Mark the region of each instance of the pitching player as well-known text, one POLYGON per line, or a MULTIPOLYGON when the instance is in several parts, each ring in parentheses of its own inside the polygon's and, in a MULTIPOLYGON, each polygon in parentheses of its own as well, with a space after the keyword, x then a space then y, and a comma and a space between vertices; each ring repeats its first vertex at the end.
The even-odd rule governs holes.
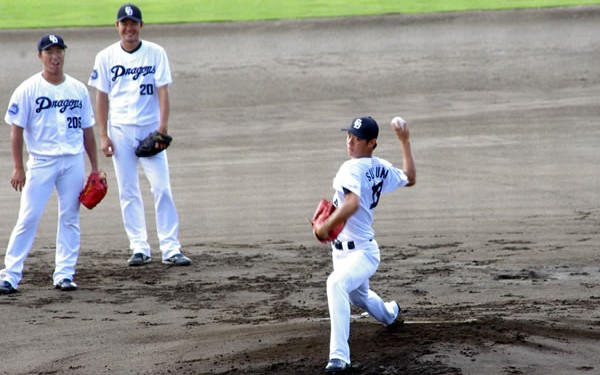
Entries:
POLYGON ((337 208, 331 216, 320 226, 313 227, 313 234, 318 238, 327 238, 330 231, 340 223, 346 221, 344 228, 332 244, 333 271, 327 281, 327 294, 331 323, 329 362, 325 368, 326 372, 337 372, 349 370, 351 362, 348 341, 349 337, 351 305, 363 309, 380 322, 389 326, 401 323, 400 308, 396 302, 385 302, 373 291, 369 289, 369 279, 377 270, 380 260, 380 253, 372 226, 373 212, 380 202, 381 195, 391 192, 399 187, 415 185, 416 179, 416 171, 409 140, 409 131, 404 121, 399 118, 393 119, 392 126, 400 142, 403 158, 403 170, 398 169, 386 160, 373 156, 373 152, 376 147, 379 129, 375 120, 370 117, 355 118, 349 127, 342 129, 347 132, 347 152, 350 159, 342 164, 333 181, 334 194, 333 203, 337 208))
POLYGON ((105 156, 112 158, 117 180, 123 221, 133 254, 128 260, 128 266, 141 266, 151 262, 151 249, 148 242, 143 203, 139 185, 138 164, 141 165, 150 184, 153 195, 157 231, 163 263, 179 266, 191 265, 191 260, 182 254, 178 234, 179 221, 171 190, 166 150, 152 157, 137 158, 135 148, 142 139, 156 129, 163 134, 168 134, 169 104, 168 87, 172 82, 168 58, 163 48, 155 43, 140 39, 141 31, 144 25, 140 9, 132 4, 125 4, 118 9, 116 27, 121 39, 97 54, 93 70, 88 84, 97 89, 96 106, 96 115, 100 131, 101 147, 105 156))
POLYGON ((18 219, 10 237, 4 261, 5 267, 0 273, 0 294, 15 293, 21 280, 24 262, 32 247, 38 226, 46 205, 55 187, 58 195, 58 218, 56 246, 55 269, 52 280, 56 288, 66 291, 76 290, 77 286, 73 280, 80 247, 80 209, 79 195, 85 183, 85 160, 83 155, 86 151, 93 172, 98 172, 95 138, 93 128, 95 122, 88 92, 85 85, 63 72, 66 45, 59 35, 51 34, 42 36, 38 44, 38 55, 43 67, 42 72, 34 75, 20 84, 11 97, 5 120, 11 127, 11 142, 14 167, 11 178, 11 186, 18 191, 22 191, 18 219), (23 162, 23 147, 25 143, 29 155, 26 172, 23 162))

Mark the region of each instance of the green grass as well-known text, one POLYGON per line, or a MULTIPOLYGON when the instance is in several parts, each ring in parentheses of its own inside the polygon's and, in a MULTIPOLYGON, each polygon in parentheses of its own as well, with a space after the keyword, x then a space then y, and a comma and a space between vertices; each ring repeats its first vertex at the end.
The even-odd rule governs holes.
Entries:
MULTIPOLYGON (((133 2, 141 8, 145 21, 152 24, 165 23, 215 22, 230 21, 330 17, 400 13, 418 13, 525 8, 600 4, 600 0, 361 0, 176 0, 139 0, 133 2)), ((0 25, 1 29, 102 26, 114 24, 117 8, 127 0, 63 0, 54 2, 46 0, 0 0, 0 25)))

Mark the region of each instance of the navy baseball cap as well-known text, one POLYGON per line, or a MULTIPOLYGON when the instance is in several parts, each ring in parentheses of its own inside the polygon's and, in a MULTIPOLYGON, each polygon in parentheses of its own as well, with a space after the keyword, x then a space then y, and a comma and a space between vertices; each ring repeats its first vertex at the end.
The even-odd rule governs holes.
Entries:
POLYGON ((39 52, 40 52, 47 49, 52 46, 56 45, 62 48, 63 49, 67 48, 67 47, 62 37, 56 34, 49 34, 42 36, 42 37, 38 43, 37 47, 39 52))
POLYGON ((117 21, 121 21, 125 19, 131 19, 137 22, 142 22, 142 14, 140 9, 136 5, 128 3, 121 6, 118 11, 117 16, 117 21))
POLYGON ((357 118, 353 119, 350 126, 346 128, 343 128, 340 130, 349 132, 359 138, 369 140, 378 138, 378 133, 379 131, 377 122, 371 117, 369 116, 365 117, 357 118))

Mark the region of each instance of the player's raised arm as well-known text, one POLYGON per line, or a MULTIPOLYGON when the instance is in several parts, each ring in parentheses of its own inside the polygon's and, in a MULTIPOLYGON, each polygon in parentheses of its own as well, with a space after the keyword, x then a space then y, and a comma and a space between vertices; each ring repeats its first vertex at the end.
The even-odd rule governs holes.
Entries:
POLYGON ((407 122, 400 117, 394 117, 391 122, 391 126, 400 142, 403 159, 403 171, 407 176, 409 181, 406 186, 411 186, 416 184, 416 168, 410 142, 410 133, 407 122))

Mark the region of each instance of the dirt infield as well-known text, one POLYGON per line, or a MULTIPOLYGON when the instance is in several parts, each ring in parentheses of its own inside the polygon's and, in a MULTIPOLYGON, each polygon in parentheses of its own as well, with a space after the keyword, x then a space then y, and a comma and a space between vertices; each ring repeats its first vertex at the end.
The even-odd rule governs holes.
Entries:
MULTIPOLYGON (((50 201, 26 266, 19 294, 0 297, 0 374, 320 374, 328 355, 329 327, 324 284, 331 267, 328 251, 311 238, 308 221, 319 198, 332 196, 331 179, 345 158, 345 135, 338 130, 357 115, 373 115, 382 126, 377 154, 400 165, 399 145, 387 124, 398 113, 409 121, 418 174, 418 184, 385 197, 374 219, 383 262, 371 285, 384 298, 400 301, 408 324, 392 333, 356 310, 351 328, 352 374, 588 374, 600 372, 598 345, 600 338, 600 237, 599 184, 600 7, 410 16, 145 27, 143 37, 163 44, 170 56, 173 73, 171 131, 175 141, 169 151, 172 183, 181 221, 181 240, 194 265, 175 269, 161 264, 155 248, 153 264, 139 269, 127 268, 128 246, 122 226, 112 165, 102 157, 110 184, 108 197, 95 210, 82 212, 82 248, 76 278, 81 290, 65 294, 52 289, 56 201, 50 201)), ((0 32, 3 49, 0 107, 6 110, 11 93, 20 82, 42 68, 35 56, 35 44, 44 30, 0 32)), ((114 28, 59 30, 68 45, 65 71, 86 83, 96 52, 118 38, 114 28)), ((16 219, 19 195, 9 187, 12 163, 7 126, 0 150, 0 181, 6 181, 0 204, 3 213, 0 242, 6 244, 16 219)), ((151 244, 157 248, 148 184, 144 184, 151 244)))

